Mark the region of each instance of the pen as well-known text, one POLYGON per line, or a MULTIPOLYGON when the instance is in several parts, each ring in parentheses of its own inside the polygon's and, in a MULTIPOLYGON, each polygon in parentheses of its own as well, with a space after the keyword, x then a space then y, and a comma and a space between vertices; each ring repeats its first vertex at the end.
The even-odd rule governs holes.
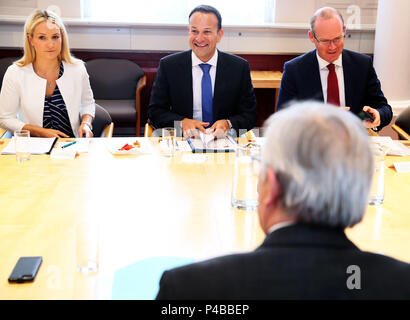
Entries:
POLYGON ((68 147, 76 143, 78 141, 74 141, 72 142, 67 144, 61 147, 64 148, 68 147))

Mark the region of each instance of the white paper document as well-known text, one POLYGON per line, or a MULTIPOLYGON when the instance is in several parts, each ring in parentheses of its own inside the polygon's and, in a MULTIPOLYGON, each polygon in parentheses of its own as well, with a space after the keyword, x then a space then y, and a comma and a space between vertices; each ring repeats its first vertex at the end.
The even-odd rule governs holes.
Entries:
MULTIPOLYGON (((81 138, 75 140, 75 144, 70 145, 63 149, 67 149, 71 150, 73 149, 77 151, 75 152, 82 153, 88 153, 90 140, 89 138, 81 138)), ((62 147, 71 143, 73 142, 71 141, 59 141, 57 147, 58 148, 62 148, 62 147)))
POLYGON ((176 150, 180 152, 190 152, 192 151, 190 146, 186 140, 177 140, 176 142, 177 146, 176 150))
POLYGON ((53 149, 50 154, 50 158, 53 159, 74 159, 77 153, 77 150, 73 147, 74 148, 69 148, 72 146, 65 148, 58 147, 53 149))
POLYGON ((389 151, 388 150, 387 155, 392 156, 409 156, 410 154, 410 148, 406 146, 399 141, 398 140, 394 140, 390 137, 384 136, 372 136, 371 139, 372 143, 374 143, 387 147, 389 151))
POLYGON ((393 163, 395 168, 398 173, 409 173, 410 171, 410 162, 395 162, 393 163))
MULTIPOLYGON (((30 137, 30 153, 33 154, 46 154, 50 152, 54 145, 57 139, 58 138, 46 138, 34 137, 30 137)), ((16 153, 15 148, 15 137, 12 137, 6 147, 2 150, 1 154, 14 154, 16 153)))

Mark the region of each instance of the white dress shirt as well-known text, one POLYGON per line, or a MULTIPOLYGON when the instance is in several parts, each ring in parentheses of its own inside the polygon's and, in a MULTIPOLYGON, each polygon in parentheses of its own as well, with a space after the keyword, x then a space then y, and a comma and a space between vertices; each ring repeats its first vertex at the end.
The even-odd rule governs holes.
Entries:
MULTIPOLYGON (((345 96, 344 79, 342 61, 342 55, 340 54, 337 60, 334 61, 336 76, 337 74, 339 92, 340 106, 345 106, 345 96)), ((318 60, 320 73, 321 82, 324 99, 324 102, 327 103, 327 82, 329 71, 327 67, 329 63, 320 57, 316 50, 316 55, 318 60)))
POLYGON ((267 234, 271 234, 273 232, 282 228, 296 224, 296 222, 292 221, 284 221, 286 222, 277 223, 270 227, 267 234))
MULTIPOLYGON (((202 89, 201 85, 203 73, 201 68, 199 65, 203 63, 195 54, 192 50, 192 74, 193 96, 193 119, 195 120, 202 121, 202 89)), ((215 50, 213 57, 206 63, 211 65, 210 71, 209 71, 211 79, 212 85, 212 93, 214 93, 215 82, 217 61, 218 59, 218 50, 215 50)))

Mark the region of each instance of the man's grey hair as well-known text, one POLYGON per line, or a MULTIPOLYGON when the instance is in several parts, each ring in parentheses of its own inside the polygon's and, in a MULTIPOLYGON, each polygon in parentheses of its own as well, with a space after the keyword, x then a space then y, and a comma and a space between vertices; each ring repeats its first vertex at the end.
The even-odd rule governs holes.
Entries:
POLYGON ((324 7, 319 9, 312 15, 312 16, 310 20, 310 29, 313 34, 315 34, 314 27, 317 17, 320 17, 324 19, 329 19, 334 17, 337 16, 341 19, 342 25, 342 29, 344 25, 344 20, 342 15, 339 11, 334 8, 330 7, 324 7))
POLYGON ((262 168, 271 167, 274 171, 281 186, 282 192, 279 199, 279 205, 290 216, 300 222, 312 223, 344 228, 352 226, 361 221, 367 205, 368 197, 373 171, 373 157, 367 132, 360 120, 352 113, 333 106, 317 102, 310 101, 296 104, 274 114, 266 121, 265 128, 266 143, 262 153, 262 168))

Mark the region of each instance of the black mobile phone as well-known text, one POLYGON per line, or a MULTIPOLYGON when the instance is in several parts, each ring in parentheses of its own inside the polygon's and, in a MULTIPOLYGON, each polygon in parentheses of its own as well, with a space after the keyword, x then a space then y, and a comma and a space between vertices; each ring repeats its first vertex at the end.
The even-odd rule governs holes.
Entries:
POLYGON ((366 111, 362 110, 358 113, 359 118, 362 120, 364 120, 369 122, 373 122, 374 120, 374 119, 373 115, 366 111))
POLYGON ((42 257, 38 256, 36 257, 20 257, 8 279, 9 282, 14 282, 21 283, 29 281, 33 281, 35 277, 42 262, 42 257))

